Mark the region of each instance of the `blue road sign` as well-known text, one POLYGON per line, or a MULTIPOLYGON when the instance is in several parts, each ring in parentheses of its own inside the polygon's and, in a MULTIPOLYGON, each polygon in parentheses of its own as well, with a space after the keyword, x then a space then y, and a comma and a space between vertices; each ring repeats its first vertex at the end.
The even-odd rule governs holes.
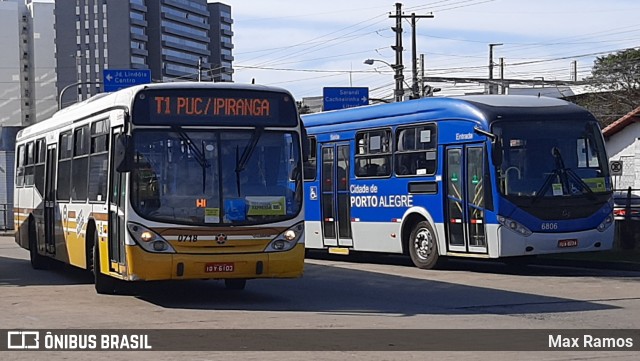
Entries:
POLYGON ((325 87, 323 90, 323 111, 331 110, 342 109, 360 106, 368 104, 369 98, 369 91, 367 87, 325 87))
POLYGON ((131 86, 142 84, 146 84, 151 82, 151 71, 147 69, 105 69, 103 72, 103 76, 104 92, 111 92, 131 86))

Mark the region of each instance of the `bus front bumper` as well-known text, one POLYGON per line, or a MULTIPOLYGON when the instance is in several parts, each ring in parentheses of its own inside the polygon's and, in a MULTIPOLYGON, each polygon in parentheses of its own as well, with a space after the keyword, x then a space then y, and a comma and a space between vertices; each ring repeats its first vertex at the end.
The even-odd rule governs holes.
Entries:
POLYGON ((603 232, 595 230, 567 233, 534 233, 527 237, 519 235, 503 226, 499 226, 497 230, 500 241, 499 257, 533 255, 559 253, 587 252, 592 251, 603 251, 611 249, 613 245, 614 231, 613 225, 603 232))
POLYGON ((290 251, 253 254, 177 254, 155 253, 146 252, 138 246, 126 246, 127 262, 127 274, 124 278, 128 280, 147 280, 213 279, 242 278, 246 279, 261 278, 294 278, 302 276, 304 263, 304 244, 298 244, 290 251))

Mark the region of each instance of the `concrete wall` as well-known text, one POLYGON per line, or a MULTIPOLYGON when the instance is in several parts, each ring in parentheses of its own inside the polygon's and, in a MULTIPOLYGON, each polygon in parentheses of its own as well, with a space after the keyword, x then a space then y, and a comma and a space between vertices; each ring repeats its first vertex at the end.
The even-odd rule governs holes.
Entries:
MULTIPOLYGON (((623 172, 622 176, 617 176, 613 177, 615 189, 624 189, 631 187, 634 189, 640 189, 640 123, 635 122, 628 125, 621 131, 606 139, 606 149, 610 160, 623 160, 623 172)), ((640 190, 636 193, 640 194, 640 190)))

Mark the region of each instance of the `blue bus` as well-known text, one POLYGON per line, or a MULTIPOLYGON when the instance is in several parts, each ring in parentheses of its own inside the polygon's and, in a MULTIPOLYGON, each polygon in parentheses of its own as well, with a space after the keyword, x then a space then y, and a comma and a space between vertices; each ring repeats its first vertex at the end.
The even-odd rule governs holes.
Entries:
POLYGON ((613 245, 612 187, 601 129, 593 115, 579 106, 557 99, 541 97, 500 95, 430 98, 312 114, 303 117, 312 154, 304 164, 306 223, 306 248, 326 250, 335 254, 348 254, 353 251, 407 254, 418 268, 431 269, 446 257, 503 258, 559 253, 607 250, 613 245))

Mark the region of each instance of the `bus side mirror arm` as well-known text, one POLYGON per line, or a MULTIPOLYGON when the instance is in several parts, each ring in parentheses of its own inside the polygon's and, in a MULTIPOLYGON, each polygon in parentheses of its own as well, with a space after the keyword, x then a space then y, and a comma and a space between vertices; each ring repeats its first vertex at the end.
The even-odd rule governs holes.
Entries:
POLYGON ((131 136, 124 134, 118 134, 115 139, 114 150, 114 166, 117 171, 123 173, 130 172, 133 167, 133 154, 132 147, 131 136))
POLYGON ((499 167, 502 163, 502 142, 500 138, 495 134, 486 131, 481 129, 476 126, 474 128, 474 132, 485 136, 490 139, 493 146, 492 148, 491 156, 494 166, 499 167))

